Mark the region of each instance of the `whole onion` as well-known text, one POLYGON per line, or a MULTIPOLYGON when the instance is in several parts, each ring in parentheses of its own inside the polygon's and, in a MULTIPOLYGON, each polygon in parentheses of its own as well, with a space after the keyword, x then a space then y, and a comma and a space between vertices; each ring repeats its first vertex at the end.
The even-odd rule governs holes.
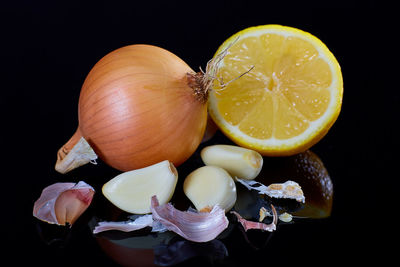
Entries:
POLYGON ((207 94, 212 82, 216 64, 207 65, 206 73, 200 72, 196 73, 181 59, 167 50, 152 45, 130 45, 116 50, 103 57, 92 69, 85 80, 81 90, 79 101, 79 126, 75 133, 67 143, 58 152, 58 158, 55 169, 63 174, 98 157, 109 165, 119 170, 124 171, 140 168, 165 160, 171 161, 177 167, 192 155, 202 140, 207 121, 207 94))

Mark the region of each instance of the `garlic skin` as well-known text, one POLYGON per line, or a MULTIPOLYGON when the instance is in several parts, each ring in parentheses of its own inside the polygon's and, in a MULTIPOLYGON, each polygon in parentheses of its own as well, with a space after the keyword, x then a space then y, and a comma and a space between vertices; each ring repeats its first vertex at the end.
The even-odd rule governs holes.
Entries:
POLYGON ((251 229, 258 229, 260 230, 272 232, 276 230, 276 227, 278 218, 277 213, 275 208, 271 203, 271 208, 273 219, 273 220, 270 224, 266 224, 261 222, 257 222, 244 219, 240 214, 234 211, 230 212, 235 215, 243 227, 245 231, 246 232, 251 229))
POLYGON ((51 224, 64 225, 68 224, 72 225, 89 206, 93 198, 95 191, 91 186, 81 180, 79 183, 56 183, 44 188, 39 199, 35 201, 32 215, 41 220, 51 224))
POLYGON ((263 184, 253 180, 236 179, 236 181, 244 185, 247 189, 251 190, 255 190, 259 192, 259 194, 263 194, 267 195, 272 198, 281 198, 294 199, 299 202, 305 203, 305 197, 303 192, 299 184, 293 181, 288 180, 284 183, 275 183, 268 186, 263 185, 263 184))
POLYGON ((234 181, 227 171, 219 167, 213 166, 204 166, 197 169, 188 175, 185 180, 183 185, 184 193, 191 201, 198 211, 210 211, 213 207, 217 205, 226 212, 230 210, 235 204, 237 197, 236 187, 234 181))
POLYGON ((229 223, 224 211, 218 205, 213 207, 209 212, 180 211, 175 208, 169 203, 163 205, 159 205, 156 195, 152 199, 152 212, 153 220, 160 223, 169 230, 174 232, 186 239, 195 242, 207 242, 214 239, 223 231, 228 227, 229 223))
POLYGON ((237 146, 227 145, 214 145, 203 148, 201 152, 201 157, 204 163, 207 165, 220 167, 224 169, 233 177, 249 180, 255 179, 260 172, 262 168, 263 164, 263 159, 261 155, 257 152, 252 150, 237 146))
POLYGON ((153 218, 151 214, 145 214, 147 215, 142 215, 134 220, 122 221, 102 221, 98 223, 95 227, 93 231, 93 234, 97 234, 101 232, 112 230, 116 230, 125 232, 129 232, 138 230, 142 229, 146 227, 151 227, 156 230, 151 232, 162 232, 168 230, 160 224, 155 222, 154 222, 153 218), (157 226, 161 226, 160 225, 162 226, 157 228, 157 226))
POLYGON ((120 209, 132 214, 145 214, 151 212, 151 197, 156 195, 159 200, 160 204, 168 203, 174 193, 178 177, 177 171, 173 164, 167 160, 155 164, 144 168, 131 171, 125 172, 115 177, 105 184, 102 189, 103 195, 111 202, 120 209))

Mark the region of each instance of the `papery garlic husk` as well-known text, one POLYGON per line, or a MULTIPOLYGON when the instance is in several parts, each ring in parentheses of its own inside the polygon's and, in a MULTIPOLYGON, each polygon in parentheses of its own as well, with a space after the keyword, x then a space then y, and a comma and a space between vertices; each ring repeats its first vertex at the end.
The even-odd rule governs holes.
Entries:
POLYGON ((151 214, 140 215, 140 216, 133 220, 133 219, 126 221, 102 221, 97 224, 92 232, 95 234, 106 231, 112 230, 116 230, 126 232, 130 232, 142 229, 146 227, 152 227, 152 232, 163 232, 168 230, 159 222, 153 220, 153 218, 151 214))
POLYGON ((236 179, 236 181, 244 185, 247 189, 251 190, 255 190, 259 192, 259 194, 264 194, 272 198, 279 198, 294 199, 299 202, 305 203, 305 197, 303 192, 299 184, 293 181, 288 180, 284 183, 275 183, 268 186, 263 185, 263 184, 253 180, 249 181, 244 179, 236 179))
POLYGON ((202 149, 201 153, 201 157, 203 161, 206 165, 212 166, 216 166, 220 167, 224 169, 233 177, 237 177, 242 179, 251 180, 255 178, 260 172, 262 168, 263 164, 263 159, 261 155, 257 152, 250 149, 245 148, 237 146, 229 145, 211 145, 213 146, 208 146, 202 149))
POLYGON ((234 181, 227 171, 219 167, 213 166, 204 166, 197 169, 190 173, 185 179, 183 187, 185 195, 189 198, 198 211, 209 211, 216 205, 225 210, 225 212, 229 211, 235 204, 237 197, 236 186, 234 181))
POLYGON ((160 206, 156 196, 152 196, 152 215, 154 220, 159 222, 169 230, 174 232, 186 239, 195 242, 207 242, 214 239, 224 230, 228 227, 229 221, 225 215, 225 211, 218 206, 214 206, 210 212, 204 212, 182 211, 176 209, 169 203, 160 206))
POLYGON ((89 206, 93 198, 95 191, 91 186, 81 180, 79 183, 56 183, 43 189, 41 196, 34 204, 33 215, 40 220, 47 222, 51 224, 65 225, 67 224, 72 225, 82 214, 89 206))
POLYGON ((271 210, 273 215, 273 220, 270 224, 266 224, 261 222, 257 222, 244 219, 240 214, 234 211, 230 212, 235 215, 243 227, 245 231, 252 229, 256 229, 266 231, 272 232, 276 230, 276 227, 278 218, 277 213, 275 208, 272 204, 271 206, 271 210))

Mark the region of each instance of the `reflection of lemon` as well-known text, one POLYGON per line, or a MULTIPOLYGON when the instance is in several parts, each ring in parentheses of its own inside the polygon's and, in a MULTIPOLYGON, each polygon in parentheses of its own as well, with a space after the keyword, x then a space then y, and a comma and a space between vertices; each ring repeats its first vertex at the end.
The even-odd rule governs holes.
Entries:
POLYGON ((310 34, 294 28, 276 25, 266 25, 246 29, 232 36, 221 45, 216 54, 222 53, 230 44, 234 43, 221 63, 217 76, 227 82, 244 73, 254 66, 252 70, 240 78, 230 83, 223 89, 216 80, 209 98, 209 109, 211 117, 223 132, 236 143, 242 146, 254 149, 265 155, 291 155, 305 150, 317 142, 326 134, 337 118, 340 112, 343 92, 343 85, 340 67, 334 56, 320 40, 310 34))

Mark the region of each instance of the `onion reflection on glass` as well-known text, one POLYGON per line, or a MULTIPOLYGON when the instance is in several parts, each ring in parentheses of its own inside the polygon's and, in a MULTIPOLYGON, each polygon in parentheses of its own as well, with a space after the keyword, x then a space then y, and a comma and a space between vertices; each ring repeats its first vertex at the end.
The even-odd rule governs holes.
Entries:
POLYGON ((228 254, 227 249, 222 241, 215 239, 209 242, 201 243, 192 242, 184 239, 171 232, 157 233, 158 234, 136 235, 130 236, 125 233, 122 236, 115 232, 106 232, 95 236, 96 240, 104 252, 117 263, 123 266, 172 266, 178 264, 196 257, 203 257, 206 259, 224 259, 228 254))
POLYGON ((113 233, 109 232, 96 236, 96 240, 102 249, 109 257, 122 266, 155 266, 155 257, 154 248, 160 244, 167 242, 175 235, 170 232, 161 233, 155 236, 150 234, 146 235, 133 236, 125 235, 122 237, 118 234, 113 237, 113 233))

